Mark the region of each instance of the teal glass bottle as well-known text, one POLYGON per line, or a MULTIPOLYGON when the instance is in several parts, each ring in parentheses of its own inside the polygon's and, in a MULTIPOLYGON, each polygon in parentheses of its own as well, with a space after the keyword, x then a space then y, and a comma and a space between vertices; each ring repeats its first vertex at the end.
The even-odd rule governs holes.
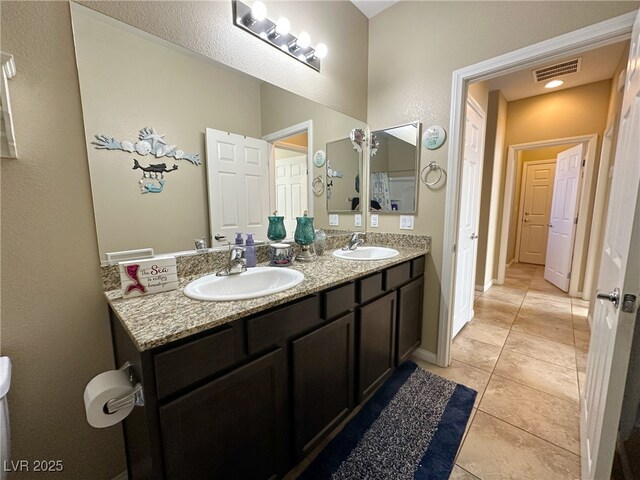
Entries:
POLYGON ((308 216, 308 212, 305 211, 303 217, 296 217, 297 225, 294 236, 295 242, 300 245, 305 246, 313 244, 315 239, 315 232, 314 228, 313 223, 314 218, 308 216))
POLYGON ((267 234, 267 238, 272 241, 277 242, 282 240, 286 238, 286 231, 284 223, 284 216, 277 216, 277 211, 275 211, 272 216, 268 216, 269 224, 267 234))

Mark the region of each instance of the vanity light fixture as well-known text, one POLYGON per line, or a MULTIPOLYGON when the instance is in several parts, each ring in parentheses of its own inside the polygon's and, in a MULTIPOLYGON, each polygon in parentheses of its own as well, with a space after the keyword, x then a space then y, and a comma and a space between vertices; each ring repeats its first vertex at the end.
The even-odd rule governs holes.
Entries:
POLYGON ((561 80, 552 80, 545 85, 545 88, 550 89, 558 87, 562 85, 563 85, 564 82, 561 80))
POLYGON ((323 43, 319 43, 315 48, 311 46, 311 39, 309 34, 303 31, 297 37, 290 32, 291 25, 287 18, 281 17, 275 23, 267 17, 267 10, 265 5, 260 1, 253 2, 250 6, 239 0, 233 0, 234 20, 235 25, 249 32, 294 58, 320 72, 321 59, 325 58, 328 52, 327 46, 323 43))

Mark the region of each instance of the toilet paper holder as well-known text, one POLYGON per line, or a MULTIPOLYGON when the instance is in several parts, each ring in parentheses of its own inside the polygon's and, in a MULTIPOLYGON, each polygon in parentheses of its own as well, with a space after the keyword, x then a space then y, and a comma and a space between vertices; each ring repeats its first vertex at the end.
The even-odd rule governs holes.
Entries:
POLYGON ((133 367, 129 361, 126 361, 118 370, 127 373, 129 380, 134 387, 134 390, 129 394, 122 397, 112 399, 107 402, 104 408, 107 414, 112 414, 124 408, 127 408, 131 406, 144 406, 144 398, 142 385, 138 382, 135 382, 133 367))

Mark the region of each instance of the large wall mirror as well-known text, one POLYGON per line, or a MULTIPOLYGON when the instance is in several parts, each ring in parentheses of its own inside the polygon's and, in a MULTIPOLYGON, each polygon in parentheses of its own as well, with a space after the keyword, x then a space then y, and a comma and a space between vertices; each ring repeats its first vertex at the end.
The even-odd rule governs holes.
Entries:
POLYGON ((267 218, 274 210, 285 216, 289 237, 293 237, 295 218, 307 210, 314 216, 316 227, 329 228, 325 196, 312 191, 313 179, 319 176, 325 181, 326 168, 313 166, 313 153, 347 136, 353 128, 367 128, 365 123, 175 45, 80 5, 71 3, 72 16, 100 259, 104 263, 108 252, 153 248, 156 254, 194 250, 194 239, 207 237, 211 246, 213 234, 222 234, 232 241, 236 231, 256 233, 256 238, 266 240, 267 218))
POLYGON ((361 160, 362 154, 355 150, 350 138, 345 138, 330 142, 326 145, 326 162, 327 178, 326 191, 328 212, 333 213, 350 211, 359 212, 360 208, 359 200, 360 196, 361 160))
POLYGON ((371 142, 369 166, 370 211, 378 213, 415 213, 417 206, 417 185, 420 149, 419 145, 420 131, 420 121, 381 130, 373 131, 371 135, 371 142))

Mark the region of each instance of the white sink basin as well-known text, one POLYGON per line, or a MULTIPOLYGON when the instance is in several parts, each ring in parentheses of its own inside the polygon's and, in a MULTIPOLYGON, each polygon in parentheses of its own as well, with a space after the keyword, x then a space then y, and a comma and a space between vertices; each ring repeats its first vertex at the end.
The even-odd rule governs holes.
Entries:
POLYGON ((334 251, 333 255, 339 258, 351 260, 367 261, 388 259, 399 255, 398 251, 392 248, 372 246, 359 246, 354 250, 345 250, 339 249, 334 251))
POLYGON ((301 272, 291 269, 271 267, 254 267, 240 274, 225 276, 207 275, 191 282, 185 287, 184 294, 188 297, 196 300, 211 301, 230 301, 262 297, 289 289, 304 281, 304 276, 301 272))

